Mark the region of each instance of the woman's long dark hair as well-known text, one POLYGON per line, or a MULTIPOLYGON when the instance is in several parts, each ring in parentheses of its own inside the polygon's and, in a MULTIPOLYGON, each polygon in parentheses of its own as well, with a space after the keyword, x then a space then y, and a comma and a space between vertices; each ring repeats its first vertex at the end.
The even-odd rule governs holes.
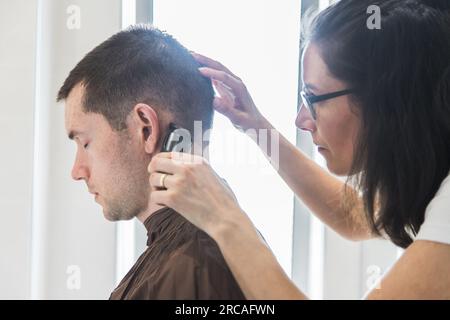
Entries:
POLYGON ((351 97, 361 116, 362 126, 352 166, 353 178, 362 194, 368 221, 375 233, 385 232, 396 245, 405 248, 412 243, 412 236, 417 234, 424 220, 425 209, 434 196, 450 169, 450 0, 342 0, 315 16, 308 32, 307 40, 319 46, 322 56, 332 75, 356 91, 351 97), (367 24, 368 15, 367 8, 372 5, 378 5, 381 15, 381 29, 368 29, 367 24))

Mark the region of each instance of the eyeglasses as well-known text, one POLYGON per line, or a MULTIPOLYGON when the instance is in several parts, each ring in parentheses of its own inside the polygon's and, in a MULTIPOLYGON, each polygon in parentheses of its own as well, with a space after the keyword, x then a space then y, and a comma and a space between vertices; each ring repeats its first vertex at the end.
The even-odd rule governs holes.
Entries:
POLYGON ((350 89, 344 90, 316 96, 317 95, 308 94, 302 90, 300 94, 302 99, 302 103, 306 106, 307 106, 310 112, 313 119, 316 120, 316 111, 314 107, 314 103, 315 103, 335 98, 341 96, 349 94, 353 92, 353 90, 350 89))

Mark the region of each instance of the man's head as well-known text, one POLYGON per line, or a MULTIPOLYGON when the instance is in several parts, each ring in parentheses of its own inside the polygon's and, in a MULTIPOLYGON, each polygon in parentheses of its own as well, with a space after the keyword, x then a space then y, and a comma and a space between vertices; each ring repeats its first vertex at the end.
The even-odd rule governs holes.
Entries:
POLYGON ((96 194, 96 200, 103 208, 105 217, 110 220, 122 220, 131 219, 147 209, 149 197, 149 185, 147 167, 153 155, 159 152, 165 134, 170 121, 187 129, 193 134, 194 121, 201 121, 204 130, 211 128, 213 111, 212 103, 214 94, 210 81, 199 74, 197 64, 188 51, 170 36, 154 28, 139 26, 118 33, 101 44, 86 55, 71 72, 59 91, 57 101, 66 100, 65 125, 70 138, 77 142, 77 153, 72 172, 73 179, 85 181, 91 193, 96 194))

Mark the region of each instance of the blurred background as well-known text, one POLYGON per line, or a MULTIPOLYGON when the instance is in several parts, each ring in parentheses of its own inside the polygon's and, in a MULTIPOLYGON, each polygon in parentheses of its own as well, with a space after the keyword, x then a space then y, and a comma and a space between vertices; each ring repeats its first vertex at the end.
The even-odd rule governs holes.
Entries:
MULTIPOLYGON (((322 9, 331 4, 329 0, 94 0, 0 0, 0 272, 0 299, 106 299, 145 248, 146 232, 138 220, 115 223, 105 221, 101 209, 88 194, 85 184, 71 180, 70 173, 75 154, 75 145, 67 139, 64 127, 64 106, 55 102, 56 93, 68 73, 86 53, 115 33, 135 23, 150 23, 171 34, 189 49, 218 59, 244 80, 261 112, 292 142, 322 165, 324 160, 313 151, 311 137, 296 130, 294 123, 298 104, 298 93, 301 86, 300 49, 301 18, 308 9, 322 9)), ((241 205, 264 236, 287 274, 311 297, 317 299, 359 299, 402 253, 388 242, 378 240, 356 243, 344 240, 311 216, 270 166, 254 143, 246 136, 234 129, 227 119, 216 113, 210 146, 211 164, 232 187, 241 205)))

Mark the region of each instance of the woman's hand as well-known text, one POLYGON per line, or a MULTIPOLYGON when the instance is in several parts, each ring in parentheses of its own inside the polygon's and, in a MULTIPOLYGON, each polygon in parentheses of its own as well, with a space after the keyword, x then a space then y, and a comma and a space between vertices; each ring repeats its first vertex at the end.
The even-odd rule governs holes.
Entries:
POLYGON ((172 208, 198 227, 214 238, 219 232, 237 223, 242 224, 248 223, 251 227, 251 222, 239 206, 232 192, 210 166, 207 160, 199 156, 190 154, 174 152, 160 153, 153 157, 148 167, 150 175, 151 197, 152 202, 172 208))
POLYGON ((247 215, 241 210, 231 191, 212 169, 204 158, 186 153, 160 153, 153 157, 149 165, 151 192, 151 200, 155 203, 173 208, 195 225, 210 235, 217 243, 229 267, 244 293, 247 299, 296 299, 305 297, 296 287, 285 273, 273 254, 257 232, 247 215))
POLYGON ((192 53, 193 57, 204 67, 198 69, 202 75, 211 79, 213 84, 220 95, 215 97, 214 102, 215 109, 230 119, 234 126, 242 130, 267 128, 270 126, 256 107, 245 85, 240 78, 235 75, 228 69, 220 63, 205 56, 196 53, 192 53))

